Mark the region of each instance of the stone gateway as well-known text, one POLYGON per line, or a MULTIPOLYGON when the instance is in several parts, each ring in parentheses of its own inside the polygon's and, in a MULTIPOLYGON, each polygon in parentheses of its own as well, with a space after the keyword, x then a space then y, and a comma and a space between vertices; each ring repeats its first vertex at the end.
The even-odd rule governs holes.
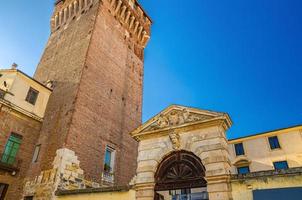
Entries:
POLYGON ((301 200, 302 182, 302 126, 300 125, 231 140, 227 138, 226 133, 233 124, 228 113, 210 111, 177 105, 170 106, 143 124, 141 120, 144 66, 144 50, 150 38, 152 22, 137 0, 56 0, 51 22, 51 33, 44 52, 33 78, 18 70, 16 63, 9 69, 0 70, 0 200, 190 200, 267 200, 272 198, 276 200, 283 195, 292 200, 301 200))

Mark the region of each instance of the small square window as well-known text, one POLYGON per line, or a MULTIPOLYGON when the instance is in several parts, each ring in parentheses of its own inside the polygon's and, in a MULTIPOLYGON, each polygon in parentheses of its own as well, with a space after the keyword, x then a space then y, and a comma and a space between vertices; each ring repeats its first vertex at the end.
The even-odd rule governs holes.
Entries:
POLYGON ((273 149, 277 149, 281 148, 279 142, 278 137, 276 136, 272 136, 274 137, 269 137, 268 139, 269 141, 270 147, 273 151, 273 149))
POLYGON ((243 167, 239 167, 237 168, 238 174, 245 174, 250 173, 250 171, 249 166, 245 166, 243 167))
POLYGON ((275 170, 288 169, 289 168, 288 165, 287 161, 278 161, 280 162, 275 162, 273 163, 275 170))
POLYGON ((28 92, 25 100, 33 105, 35 105, 39 92, 31 87, 30 88, 28 92))
POLYGON ((236 144, 234 145, 235 147, 236 156, 244 155, 245 154, 243 144, 241 143, 236 144))

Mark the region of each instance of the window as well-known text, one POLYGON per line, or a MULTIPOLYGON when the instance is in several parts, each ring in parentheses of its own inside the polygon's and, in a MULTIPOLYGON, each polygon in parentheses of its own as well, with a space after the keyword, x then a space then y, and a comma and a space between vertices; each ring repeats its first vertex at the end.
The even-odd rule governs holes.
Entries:
POLYGON ((4 90, 0 89, 0 99, 4 99, 4 97, 6 93, 4 90))
POLYGON ((26 200, 33 200, 34 197, 32 196, 27 196, 23 199, 26 200))
POLYGON ((273 163, 275 170, 288 169, 288 165, 287 161, 278 161, 280 162, 275 162, 273 163))
POLYGON ((277 149, 281 148, 279 143, 278 138, 277 136, 272 136, 274 137, 269 137, 268 139, 269 141, 270 147, 273 151, 273 149, 277 149))
POLYGON ((9 138, 7 142, 5 147, 4 154, 2 156, 1 161, 4 163, 11 165, 15 163, 17 153, 19 149, 21 142, 22 138, 23 137, 17 134, 13 133, 12 133, 9 138))
POLYGON ((249 166, 245 166, 243 167, 239 167, 237 168, 238 174, 246 174, 250 172, 249 166))
POLYGON ((6 184, 0 183, 0 200, 4 200, 8 187, 8 185, 6 184))
POLYGON ((25 100, 33 105, 35 105, 39 92, 36 90, 30 87, 29 91, 28 92, 25 100))
POLYGON ((243 144, 241 143, 237 143, 239 144, 235 144, 235 148, 236 156, 244 155, 245 154, 243 144))
POLYGON ((33 163, 37 162, 39 156, 41 145, 36 145, 35 150, 34 152, 32 161, 33 163))
POLYGON ((105 153, 104 167, 104 171, 107 173, 113 173, 114 162, 115 156, 115 150, 112 148, 107 146, 105 153))

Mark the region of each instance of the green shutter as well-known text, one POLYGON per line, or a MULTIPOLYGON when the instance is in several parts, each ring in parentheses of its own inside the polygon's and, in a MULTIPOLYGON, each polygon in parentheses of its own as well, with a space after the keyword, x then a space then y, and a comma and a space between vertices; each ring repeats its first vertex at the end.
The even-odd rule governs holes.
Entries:
POLYGON ((15 162, 16 156, 18 152, 21 142, 22 139, 21 138, 14 135, 11 135, 7 142, 1 161, 7 164, 13 164, 15 162))

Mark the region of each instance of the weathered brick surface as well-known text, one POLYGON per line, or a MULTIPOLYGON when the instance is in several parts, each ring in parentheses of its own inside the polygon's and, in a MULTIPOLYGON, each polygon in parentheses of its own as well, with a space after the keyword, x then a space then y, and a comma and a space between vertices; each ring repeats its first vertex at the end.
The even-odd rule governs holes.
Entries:
POLYGON ((137 146, 136 142, 130 137, 129 133, 141 123, 143 61, 136 56, 131 48, 133 44, 125 38, 125 30, 113 16, 108 11, 104 5, 99 11, 92 38, 90 45, 77 99, 75 112, 73 118, 69 135, 66 142, 67 148, 73 149, 79 157, 81 162, 81 166, 84 170, 87 178, 97 179, 94 181, 100 181, 104 157, 103 158, 106 145, 112 146, 117 150, 115 166, 115 174, 116 184, 124 184, 128 183, 135 173, 136 166, 137 146), (79 141, 82 141, 82 145, 79 145, 79 141))
POLYGON ((23 136, 22 141, 18 154, 18 160, 20 159, 20 163, 19 167, 20 171, 13 177, 9 172, 0 169, 0 182, 3 183, 9 184, 8 194, 7 192, 6 200, 12 200, 21 199, 21 197, 23 186, 23 181, 26 176, 26 172, 29 167, 31 163, 34 150, 36 142, 37 141, 41 125, 41 123, 30 118, 20 113, 17 113, 13 111, 8 112, 3 110, 4 107, 0 103, 0 153, 2 154, 5 148, 5 146, 10 135, 13 132, 23 136))
POLYGON ((63 148, 70 125, 73 113, 75 109, 74 105, 76 101, 76 97, 83 68, 90 40, 96 12, 98 6, 96 6, 80 17, 69 23, 67 27, 63 27, 59 30, 51 35, 43 55, 36 72, 34 78, 42 82, 46 82, 48 79, 54 81, 55 88, 49 100, 45 115, 45 117, 40 136, 39 141, 42 144, 41 149, 41 158, 39 163, 31 168, 29 173, 31 177, 36 176, 41 172, 39 171, 50 169, 57 149, 63 148))
MULTIPOLYGON (((143 68, 143 47, 131 35, 117 18, 113 16, 109 1, 95 1, 94 7, 88 9, 82 14, 57 30, 52 29, 52 33, 48 42, 46 48, 34 77, 41 82, 54 81, 54 90, 49 100, 38 143, 42 144, 39 162, 32 166, 28 172, 28 178, 39 175, 40 171, 50 169, 57 149, 66 148, 73 150, 79 158, 80 166, 84 171, 85 179, 100 182, 103 168, 104 153, 107 144, 116 149, 115 172, 115 185, 127 184, 135 174, 137 151, 137 144, 128 134, 141 123, 143 68)), ((57 5, 54 15, 72 1, 66 0, 57 5)), ((52 28, 54 23, 52 19, 52 28)))

